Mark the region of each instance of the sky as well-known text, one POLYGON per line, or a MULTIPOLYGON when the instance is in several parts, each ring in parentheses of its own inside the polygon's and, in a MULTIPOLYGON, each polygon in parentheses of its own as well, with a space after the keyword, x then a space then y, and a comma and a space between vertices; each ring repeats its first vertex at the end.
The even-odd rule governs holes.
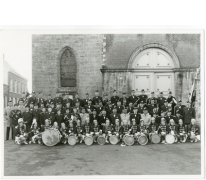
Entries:
POLYGON ((2 42, 1 53, 2 57, 4 53, 4 59, 21 75, 27 79, 28 79, 28 91, 31 92, 32 90, 32 33, 31 31, 27 31, 15 30, 16 31, 10 30, 6 30, 8 31, 1 31, 1 35, 0 40, 2 42))

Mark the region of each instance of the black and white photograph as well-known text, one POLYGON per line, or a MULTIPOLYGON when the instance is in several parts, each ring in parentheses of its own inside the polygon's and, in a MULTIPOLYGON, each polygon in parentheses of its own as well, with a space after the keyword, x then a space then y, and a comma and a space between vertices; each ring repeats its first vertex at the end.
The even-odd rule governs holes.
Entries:
POLYGON ((186 30, 180 32, 176 31, 151 31, 147 33, 136 31, 127 33, 96 31, 96 34, 91 31, 79 32, 74 30, 66 32, 50 31, 25 31, 5 31, 3 38, 6 43, 3 49, 3 90, 4 176, 38 176, 127 175, 201 175, 201 152, 204 143, 201 138, 204 133, 202 126, 204 120, 201 115, 201 85, 205 80, 200 78, 204 67, 202 63, 201 51, 203 38, 203 32, 199 30, 194 31, 186 30))

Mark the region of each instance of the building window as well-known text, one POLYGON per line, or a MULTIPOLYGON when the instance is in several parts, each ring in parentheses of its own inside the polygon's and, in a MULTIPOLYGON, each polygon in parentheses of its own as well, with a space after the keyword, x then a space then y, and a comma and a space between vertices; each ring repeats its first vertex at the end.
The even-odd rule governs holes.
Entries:
POLYGON ((74 54, 71 49, 67 48, 63 53, 60 60, 60 69, 61 85, 63 87, 75 87, 76 85, 76 78, 77 68, 76 59, 74 54))
POLYGON ((9 86, 10 92, 13 92, 13 79, 10 79, 10 88, 9 86))
POLYGON ((17 93, 17 80, 15 80, 14 87, 14 92, 17 93))

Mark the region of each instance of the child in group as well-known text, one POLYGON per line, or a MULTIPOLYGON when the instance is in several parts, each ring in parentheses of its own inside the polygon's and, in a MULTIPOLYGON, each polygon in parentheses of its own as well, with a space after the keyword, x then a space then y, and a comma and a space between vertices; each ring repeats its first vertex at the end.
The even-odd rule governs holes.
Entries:
POLYGON ((117 136, 117 137, 120 142, 120 138, 122 138, 122 133, 121 135, 122 127, 121 125, 120 127, 119 119, 115 119, 115 126, 114 124, 112 134, 117 136))
POLYGON ((140 124, 138 128, 138 132, 141 134, 141 133, 146 135, 147 137, 148 135, 148 131, 146 125, 145 126, 144 121, 142 118, 140 121, 140 124))
POLYGON ((130 131, 130 132, 134 137, 134 138, 137 142, 138 133, 139 135, 138 130, 138 124, 137 126, 136 121, 133 117, 132 121, 132 125, 130 131))
POLYGON ((97 121, 95 118, 93 121, 93 124, 91 128, 91 132, 93 136, 94 142, 97 142, 97 139, 99 135, 100 131, 100 126, 99 126, 97 121))
POLYGON ((165 118, 162 118, 161 120, 161 124, 159 126, 158 134, 162 135, 161 136, 161 141, 163 144, 167 144, 165 140, 166 133, 167 135, 168 133, 168 125, 167 127, 165 118))
POLYGON ((83 140, 84 140, 86 136, 90 136, 91 134, 90 135, 91 129, 91 127, 89 121, 90 121, 89 118, 87 118, 85 124, 83 126, 83 130, 82 128, 83 135, 82 136, 83 140))
POLYGON ((19 119, 18 120, 18 124, 15 128, 15 133, 14 131, 15 137, 15 143, 19 145, 22 144, 28 144, 26 141, 26 140, 28 137, 29 136, 25 133, 26 131, 26 125, 23 124, 23 119, 21 118, 19 119))
POLYGON ((61 141, 63 144, 67 144, 68 142, 68 130, 65 124, 66 123, 61 123, 61 127, 60 130, 62 137, 61 136, 61 141))
POLYGON ((52 128, 59 130, 59 126, 57 122, 55 121, 53 124, 52 128))
POLYGON ((45 125, 42 126, 41 130, 42 132, 46 130, 51 128, 51 123, 50 125, 51 121, 47 119, 45 121, 45 125))
POLYGON ((200 129, 198 125, 197 126, 196 121, 193 117, 193 119, 191 119, 191 125, 190 125, 188 134, 190 138, 190 142, 197 142, 197 135, 200 135, 200 129))
POLYGON ((155 118, 153 116, 151 119, 151 122, 149 126, 149 138, 151 141, 151 137, 153 134, 157 134, 158 128, 158 124, 155 122, 155 118))
POLYGON ((33 118, 33 122, 30 130, 29 137, 30 137, 29 140, 30 138, 29 144, 34 143, 35 145, 38 141, 39 144, 41 144, 41 139, 40 128, 39 128, 37 123, 35 118, 34 120, 33 118))
POLYGON ((121 146, 125 146, 124 137, 125 135, 129 135, 130 133, 129 129, 130 131, 130 125, 129 127, 128 122, 127 120, 123 120, 122 123, 122 130, 121 135, 122 133, 121 139, 120 139, 122 142, 121 146))
POLYGON ((82 132, 83 132, 81 124, 81 119, 80 121, 78 118, 76 127, 77 133, 77 142, 78 142, 82 143, 83 139, 82 135, 83 137, 82 132))
POLYGON ((187 138, 187 134, 185 130, 185 126, 183 125, 183 121, 184 120, 180 119, 179 119, 178 123, 179 121, 177 129, 178 137, 178 143, 183 142, 187 141, 186 140, 187 138), (184 140, 185 138, 185 141, 184 140))
POLYGON ((68 135, 71 136, 72 135, 77 136, 76 126, 74 125, 72 121, 70 121, 69 124, 68 131, 68 135))
POLYGON ((112 134, 113 127, 112 126, 110 123, 110 120, 108 119, 106 119, 106 123, 104 127, 103 125, 103 129, 102 133, 103 131, 103 135, 105 138, 105 142, 108 143, 109 143, 108 139, 112 134))
POLYGON ((168 131, 169 129, 169 134, 173 135, 175 138, 175 142, 179 141, 178 140, 177 133, 177 125, 175 123, 174 119, 170 119, 168 126, 169 126, 168 131))

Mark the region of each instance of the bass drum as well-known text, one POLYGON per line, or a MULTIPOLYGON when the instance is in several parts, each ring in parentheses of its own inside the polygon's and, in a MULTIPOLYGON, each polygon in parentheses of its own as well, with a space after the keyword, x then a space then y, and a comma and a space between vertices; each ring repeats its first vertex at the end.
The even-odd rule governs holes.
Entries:
POLYGON ((167 134, 165 137, 165 141, 169 144, 173 144, 174 143, 176 139, 174 135, 170 134, 167 134))
POLYGON ((105 139, 103 135, 99 135, 97 139, 97 143, 100 145, 104 145, 106 140, 105 139))
POLYGON ((140 135, 138 135, 138 139, 137 140, 140 145, 146 145, 148 143, 148 139, 146 135, 142 134, 140 135))
POLYGON ((152 134, 151 138, 151 142, 155 144, 156 144, 160 143, 161 139, 161 136, 158 134, 152 134))
POLYGON ((116 145, 118 142, 119 141, 117 136, 115 135, 111 135, 109 138, 109 140, 112 145, 116 145))
POLYGON ((54 146, 58 143, 59 143, 61 138, 61 134, 60 134, 59 130, 51 128, 49 129, 48 129, 42 133, 42 139, 43 143, 47 146, 54 146))
POLYGON ((72 135, 68 137, 68 144, 72 146, 75 145, 77 141, 75 136, 73 135, 72 135))
POLYGON ((86 136, 84 140, 85 144, 89 146, 93 144, 93 137, 91 136, 86 136))
POLYGON ((134 137, 131 135, 126 135, 123 137, 123 141, 124 141, 126 145, 130 146, 134 144, 134 137))

